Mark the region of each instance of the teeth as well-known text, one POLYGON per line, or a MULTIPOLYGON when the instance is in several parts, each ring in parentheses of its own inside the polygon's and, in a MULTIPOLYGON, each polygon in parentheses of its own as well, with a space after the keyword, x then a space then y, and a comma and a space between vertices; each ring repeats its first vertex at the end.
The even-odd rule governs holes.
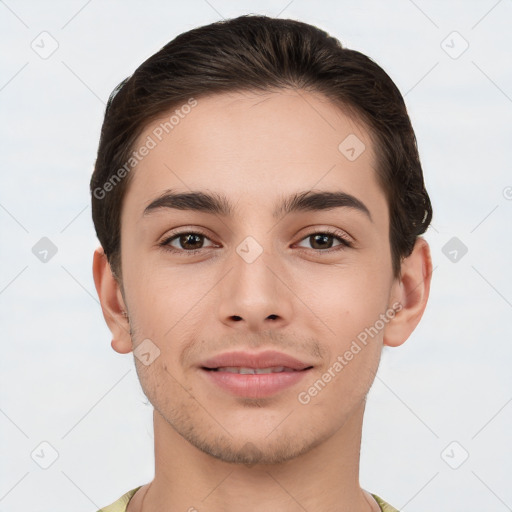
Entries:
POLYGON ((221 367, 214 370, 219 371, 231 373, 244 374, 264 374, 295 371, 291 369, 283 367, 256 368, 255 368, 237 367, 221 367))

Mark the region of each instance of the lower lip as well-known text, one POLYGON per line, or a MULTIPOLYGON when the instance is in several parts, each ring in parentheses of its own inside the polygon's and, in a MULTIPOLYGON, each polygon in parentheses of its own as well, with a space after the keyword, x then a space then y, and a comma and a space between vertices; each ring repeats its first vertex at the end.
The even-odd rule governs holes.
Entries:
POLYGON ((271 396, 292 386, 297 383, 308 374, 309 369, 299 371, 283 372, 263 374, 241 374, 226 372, 212 371, 201 369, 208 379, 217 385, 222 389, 234 395, 249 398, 262 398, 271 396))

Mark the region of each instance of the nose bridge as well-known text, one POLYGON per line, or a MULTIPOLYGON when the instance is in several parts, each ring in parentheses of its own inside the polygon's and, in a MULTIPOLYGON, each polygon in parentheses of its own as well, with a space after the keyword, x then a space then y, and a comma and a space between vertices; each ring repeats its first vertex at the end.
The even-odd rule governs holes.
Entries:
POLYGON ((271 235, 259 237, 262 243, 253 236, 249 235, 235 247, 229 261, 230 271, 222 286, 221 302, 219 308, 220 320, 232 327, 236 325, 253 330, 267 329, 277 325, 283 326, 291 320, 292 307, 290 293, 278 277, 281 266, 277 260, 277 255, 270 249, 271 243, 271 235))

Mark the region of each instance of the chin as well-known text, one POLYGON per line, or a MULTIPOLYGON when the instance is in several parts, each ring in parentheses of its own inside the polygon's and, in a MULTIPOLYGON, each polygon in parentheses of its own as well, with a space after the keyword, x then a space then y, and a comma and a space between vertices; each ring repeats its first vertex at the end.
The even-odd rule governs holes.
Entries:
POLYGON ((249 466, 258 465, 271 465, 283 463, 296 458, 309 449, 309 447, 301 445, 286 443, 280 443, 259 442, 255 441, 245 441, 239 448, 235 447, 232 442, 224 443, 220 443, 213 445, 204 444, 199 448, 206 453, 215 458, 224 462, 249 466))

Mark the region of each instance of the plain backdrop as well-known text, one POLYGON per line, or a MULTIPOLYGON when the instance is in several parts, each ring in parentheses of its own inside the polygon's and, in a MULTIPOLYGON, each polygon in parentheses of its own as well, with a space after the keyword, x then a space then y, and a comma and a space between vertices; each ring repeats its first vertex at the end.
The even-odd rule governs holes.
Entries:
POLYGON ((393 0, 387 1, 307 0, 257 1, 192 0, 186 2, 97 0, 47 1, 0 0, 0 110, 1 172, 0 195, 1 255, 0 296, 1 331, 0 384, 0 512, 93 512, 153 477, 152 409, 138 383, 132 354, 122 355, 113 352, 91 277, 92 254, 98 243, 92 226, 89 187, 106 101, 113 88, 147 58, 182 31, 249 12, 291 18, 314 24, 377 61, 391 76, 404 95, 417 136, 426 182, 434 207, 434 220, 425 237, 432 247, 434 269, 430 300, 419 327, 402 347, 384 350, 381 366, 368 400, 361 452, 361 486, 381 496, 403 512, 512 511, 511 399, 512 257, 512 137, 512 2, 508 0, 455 1, 393 0))

